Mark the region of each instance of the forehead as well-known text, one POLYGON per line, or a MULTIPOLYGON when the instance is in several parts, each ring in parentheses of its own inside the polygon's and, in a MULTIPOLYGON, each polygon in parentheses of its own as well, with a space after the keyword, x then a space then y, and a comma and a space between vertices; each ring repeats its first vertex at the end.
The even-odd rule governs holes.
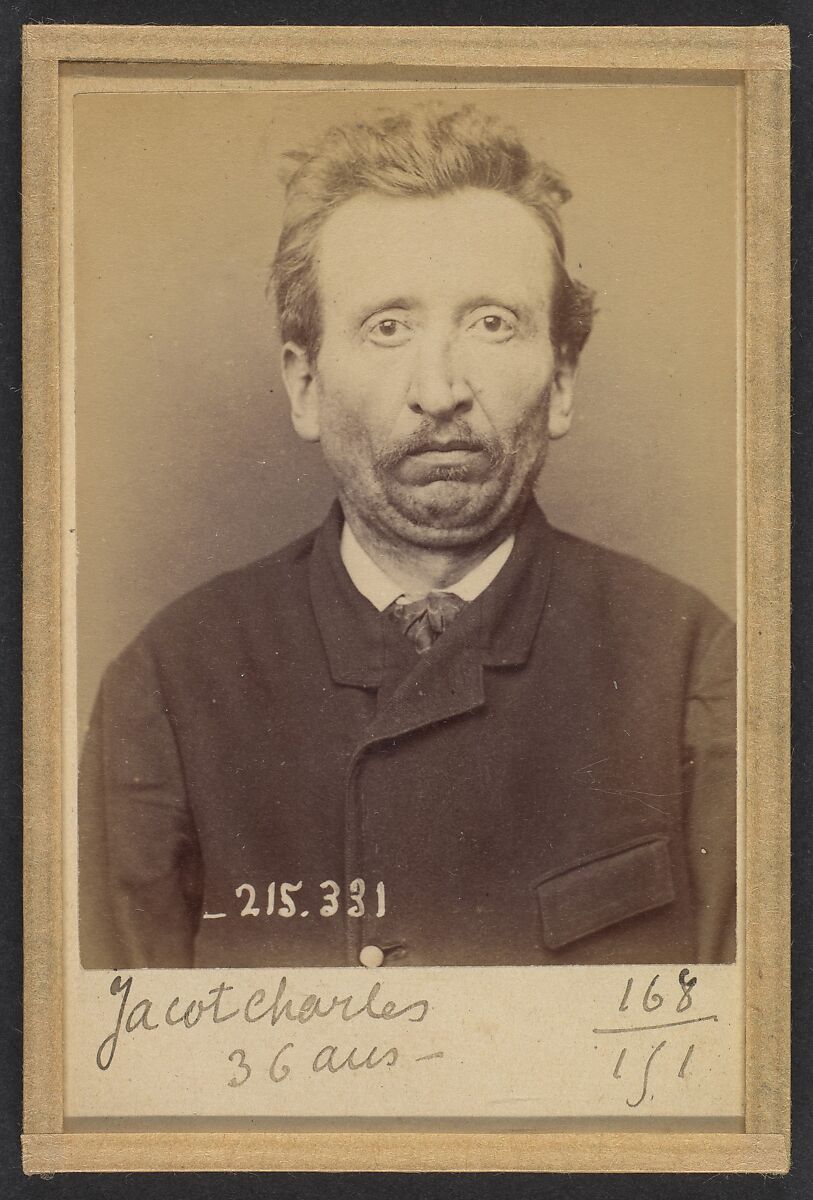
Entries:
POLYGON ((550 300, 555 273, 553 241, 539 218, 527 206, 502 192, 470 188, 437 197, 393 197, 363 192, 340 205, 323 224, 317 250, 317 267, 322 304, 340 309, 375 302, 377 296, 404 296, 422 303, 465 303, 467 296, 490 296, 495 300, 545 306, 550 300))

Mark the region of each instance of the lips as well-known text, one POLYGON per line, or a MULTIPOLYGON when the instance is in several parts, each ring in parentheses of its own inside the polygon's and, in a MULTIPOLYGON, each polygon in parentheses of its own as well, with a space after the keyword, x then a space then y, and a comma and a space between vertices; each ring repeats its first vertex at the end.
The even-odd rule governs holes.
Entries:
POLYGON ((403 484, 415 486, 424 486, 435 483, 456 484, 480 484, 488 477, 493 465, 489 453, 480 443, 458 439, 441 442, 431 441, 414 448, 401 458, 394 468, 395 477, 403 484))
POLYGON ((483 446, 479 443, 455 439, 454 440, 429 442, 409 452, 409 458, 426 454, 441 454, 457 452, 477 453, 483 451, 483 446))

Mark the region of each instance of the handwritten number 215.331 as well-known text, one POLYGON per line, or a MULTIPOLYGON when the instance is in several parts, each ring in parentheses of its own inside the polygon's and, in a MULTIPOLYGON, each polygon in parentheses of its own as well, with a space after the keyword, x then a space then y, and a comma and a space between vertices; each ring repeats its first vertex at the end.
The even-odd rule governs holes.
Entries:
MULTIPOLYGON (((367 889, 363 879, 355 878, 349 885, 347 891, 348 904, 345 910, 349 917, 363 917, 367 911, 369 916, 382 917, 386 914, 386 900, 384 883, 380 881, 375 885, 374 902, 365 899, 367 889)), ((289 918, 295 916, 298 910, 295 895, 303 889, 302 880, 295 883, 271 881, 265 890, 265 915, 289 918)), ((338 914, 341 904, 341 888, 334 880, 324 880, 319 885, 321 902, 318 912, 321 917, 329 917, 338 914)), ((257 891, 251 883, 244 883, 235 889, 236 898, 245 900, 240 916, 260 916, 261 910, 257 903, 257 891)), ((309 915, 308 909, 299 909, 301 917, 309 915)))

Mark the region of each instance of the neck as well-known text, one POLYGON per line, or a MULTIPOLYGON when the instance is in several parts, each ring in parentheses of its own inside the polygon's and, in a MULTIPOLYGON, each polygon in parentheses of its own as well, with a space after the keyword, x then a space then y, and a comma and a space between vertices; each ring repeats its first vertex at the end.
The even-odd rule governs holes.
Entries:
POLYGON ((501 526, 477 545, 438 549, 433 549, 402 542, 387 541, 354 512, 344 509, 344 515, 360 545, 381 570, 407 594, 421 594, 434 589, 450 588, 487 558, 509 535, 511 529, 501 526))

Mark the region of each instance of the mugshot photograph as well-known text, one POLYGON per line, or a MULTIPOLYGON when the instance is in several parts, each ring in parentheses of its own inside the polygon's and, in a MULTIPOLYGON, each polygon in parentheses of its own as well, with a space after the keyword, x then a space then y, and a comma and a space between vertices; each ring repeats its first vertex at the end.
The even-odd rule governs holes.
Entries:
MULTIPOLYGON (((570 268, 562 221, 569 183, 485 104, 421 105, 337 124, 291 155, 272 285, 281 343, 281 374, 296 435, 317 446, 334 482, 335 497, 321 523, 278 550, 207 580, 161 609, 107 668, 96 696, 79 772, 80 949, 84 967, 399 967, 731 962, 736 951, 736 641, 733 623, 702 591, 633 556, 564 531, 542 511, 536 488, 552 445, 572 430, 578 397, 577 372, 601 304, 570 268)), ((584 505, 602 506, 601 488, 584 476, 584 505)))

